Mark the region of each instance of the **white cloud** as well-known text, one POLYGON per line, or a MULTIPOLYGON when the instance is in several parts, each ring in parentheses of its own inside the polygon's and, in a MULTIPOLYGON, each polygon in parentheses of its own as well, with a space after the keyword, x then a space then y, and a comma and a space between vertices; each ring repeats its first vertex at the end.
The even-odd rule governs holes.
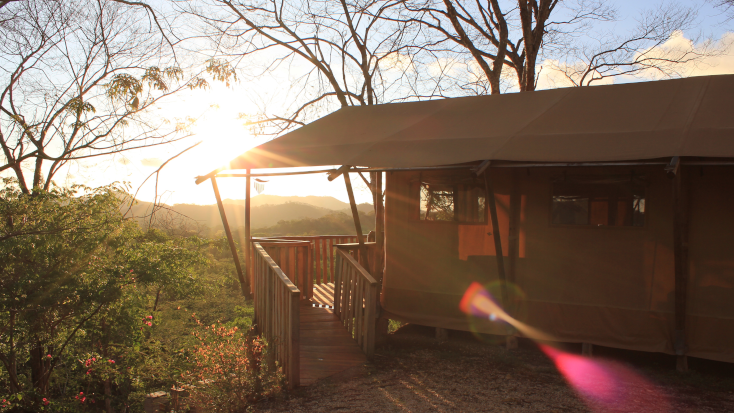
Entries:
MULTIPOLYGON (((734 74, 734 33, 725 33, 717 42, 704 42, 697 44, 682 33, 677 31, 669 40, 657 47, 640 51, 634 58, 638 58, 644 54, 646 58, 674 58, 684 56, 684 60, 691 60, 681 63, 671 63, 660 66, 662 70, 650 69, 645 70, 633 76, 621 76, 604 78, 594 82, 593 85, 599 85, 635 81, 656 80, 671 77, 685 77, 727 74, 734 74)), ((571 87, 578 83, 587 65, 585 61, 566 62, 550 59, 546 59, 539 67, 538 89, 545 89, 571 87)))

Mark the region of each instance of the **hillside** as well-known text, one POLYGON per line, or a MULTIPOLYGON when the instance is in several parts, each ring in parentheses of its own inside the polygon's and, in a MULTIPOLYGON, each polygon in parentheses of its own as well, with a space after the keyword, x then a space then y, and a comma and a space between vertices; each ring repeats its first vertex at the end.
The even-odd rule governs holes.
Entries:
MULTIPOLYGON (((327 196, 283 196, 263 194, 251 197, 251 207, 267 205, 278 205, 288 203, 299 203, 337 211, 342 210, 349 209, 349 204, 341 201, 333 197, 327 196)), ((224 199, 223 204, 234 204, 244 206, 246 200, 242 199, 224 199)))
MULTIPOLYGON (((253 231, 262 228, 277 226, 279 221, 290 221, 306 219, 314 220, 335 213, 342 212, 351 216, 349 205, 332 197, 319 197, 315 196, 299 197, 283 197, 272 195, 259 195, 252 198, 251 218, 253 231)), ((217 205, 175 204, 167 207, 194 220, 201 225, 206 226, 215 231, 223 229, 217 205)), ((234 200, 228 199, 223 201, 225 212, 231 228, 235 229, 244 225, 244 200, 234 200)), ((150 209, 151 203, 141 201, 133 209, 133 215, 138 216, 145 215, 145 211, 150 209)), ((368 213, 373 211, 372 204, 358 204, 358 208, 361 213, 368 213)))

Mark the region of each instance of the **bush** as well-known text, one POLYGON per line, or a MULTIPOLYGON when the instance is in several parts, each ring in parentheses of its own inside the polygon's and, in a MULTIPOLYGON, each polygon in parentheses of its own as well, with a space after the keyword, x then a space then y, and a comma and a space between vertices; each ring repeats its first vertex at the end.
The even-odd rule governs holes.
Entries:
POLYGON ((273 363, 264 362, 270 356, 267 344, 250 329, 245 333, 240 328, 219 324, 205 326, 197 319, 200 328, 193 334, 197 341, 193 354, 193 369, 183 375, 184 387, 190 389, 189 405, 198 407, 208 412, 243 412, 256 401, 274 394, 281 390, 283 382, 282 370, 273 363))

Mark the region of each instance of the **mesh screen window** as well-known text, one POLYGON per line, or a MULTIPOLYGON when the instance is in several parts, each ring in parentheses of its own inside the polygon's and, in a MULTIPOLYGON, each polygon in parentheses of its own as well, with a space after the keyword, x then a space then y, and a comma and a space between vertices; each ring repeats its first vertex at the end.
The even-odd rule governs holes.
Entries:
POLYGON ((645 188, 643 184, 636 182, 628 177, 628 181, 616 181, 612 179, 599 182, 586 182, 580 181, 554 182, 553 187, 551 219, 552 224, 563 225, 614 226, 623 226, 640 227, 644 226, 645 212, 645 188))
POLYGON ((467 223, 486 223, 486 198, 483 188, 467 185, 439 185, 422 183, 420 187, 420 220, 427 221, 441 221, 467 223))

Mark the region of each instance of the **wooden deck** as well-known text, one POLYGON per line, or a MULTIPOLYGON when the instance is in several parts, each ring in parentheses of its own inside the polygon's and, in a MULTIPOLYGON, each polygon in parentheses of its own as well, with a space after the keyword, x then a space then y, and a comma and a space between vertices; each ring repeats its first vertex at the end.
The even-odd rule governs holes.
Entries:
POLYGON ((311 302, 303 302, 300 309, 300 385, 305 386, 309 385, 320 379, 325 378, 353 367, 360 366, 367 362, 367 357, 354 339, 341 323, 333 309, 334 299, 334 283, 314 285, 314 294, 311 302))

